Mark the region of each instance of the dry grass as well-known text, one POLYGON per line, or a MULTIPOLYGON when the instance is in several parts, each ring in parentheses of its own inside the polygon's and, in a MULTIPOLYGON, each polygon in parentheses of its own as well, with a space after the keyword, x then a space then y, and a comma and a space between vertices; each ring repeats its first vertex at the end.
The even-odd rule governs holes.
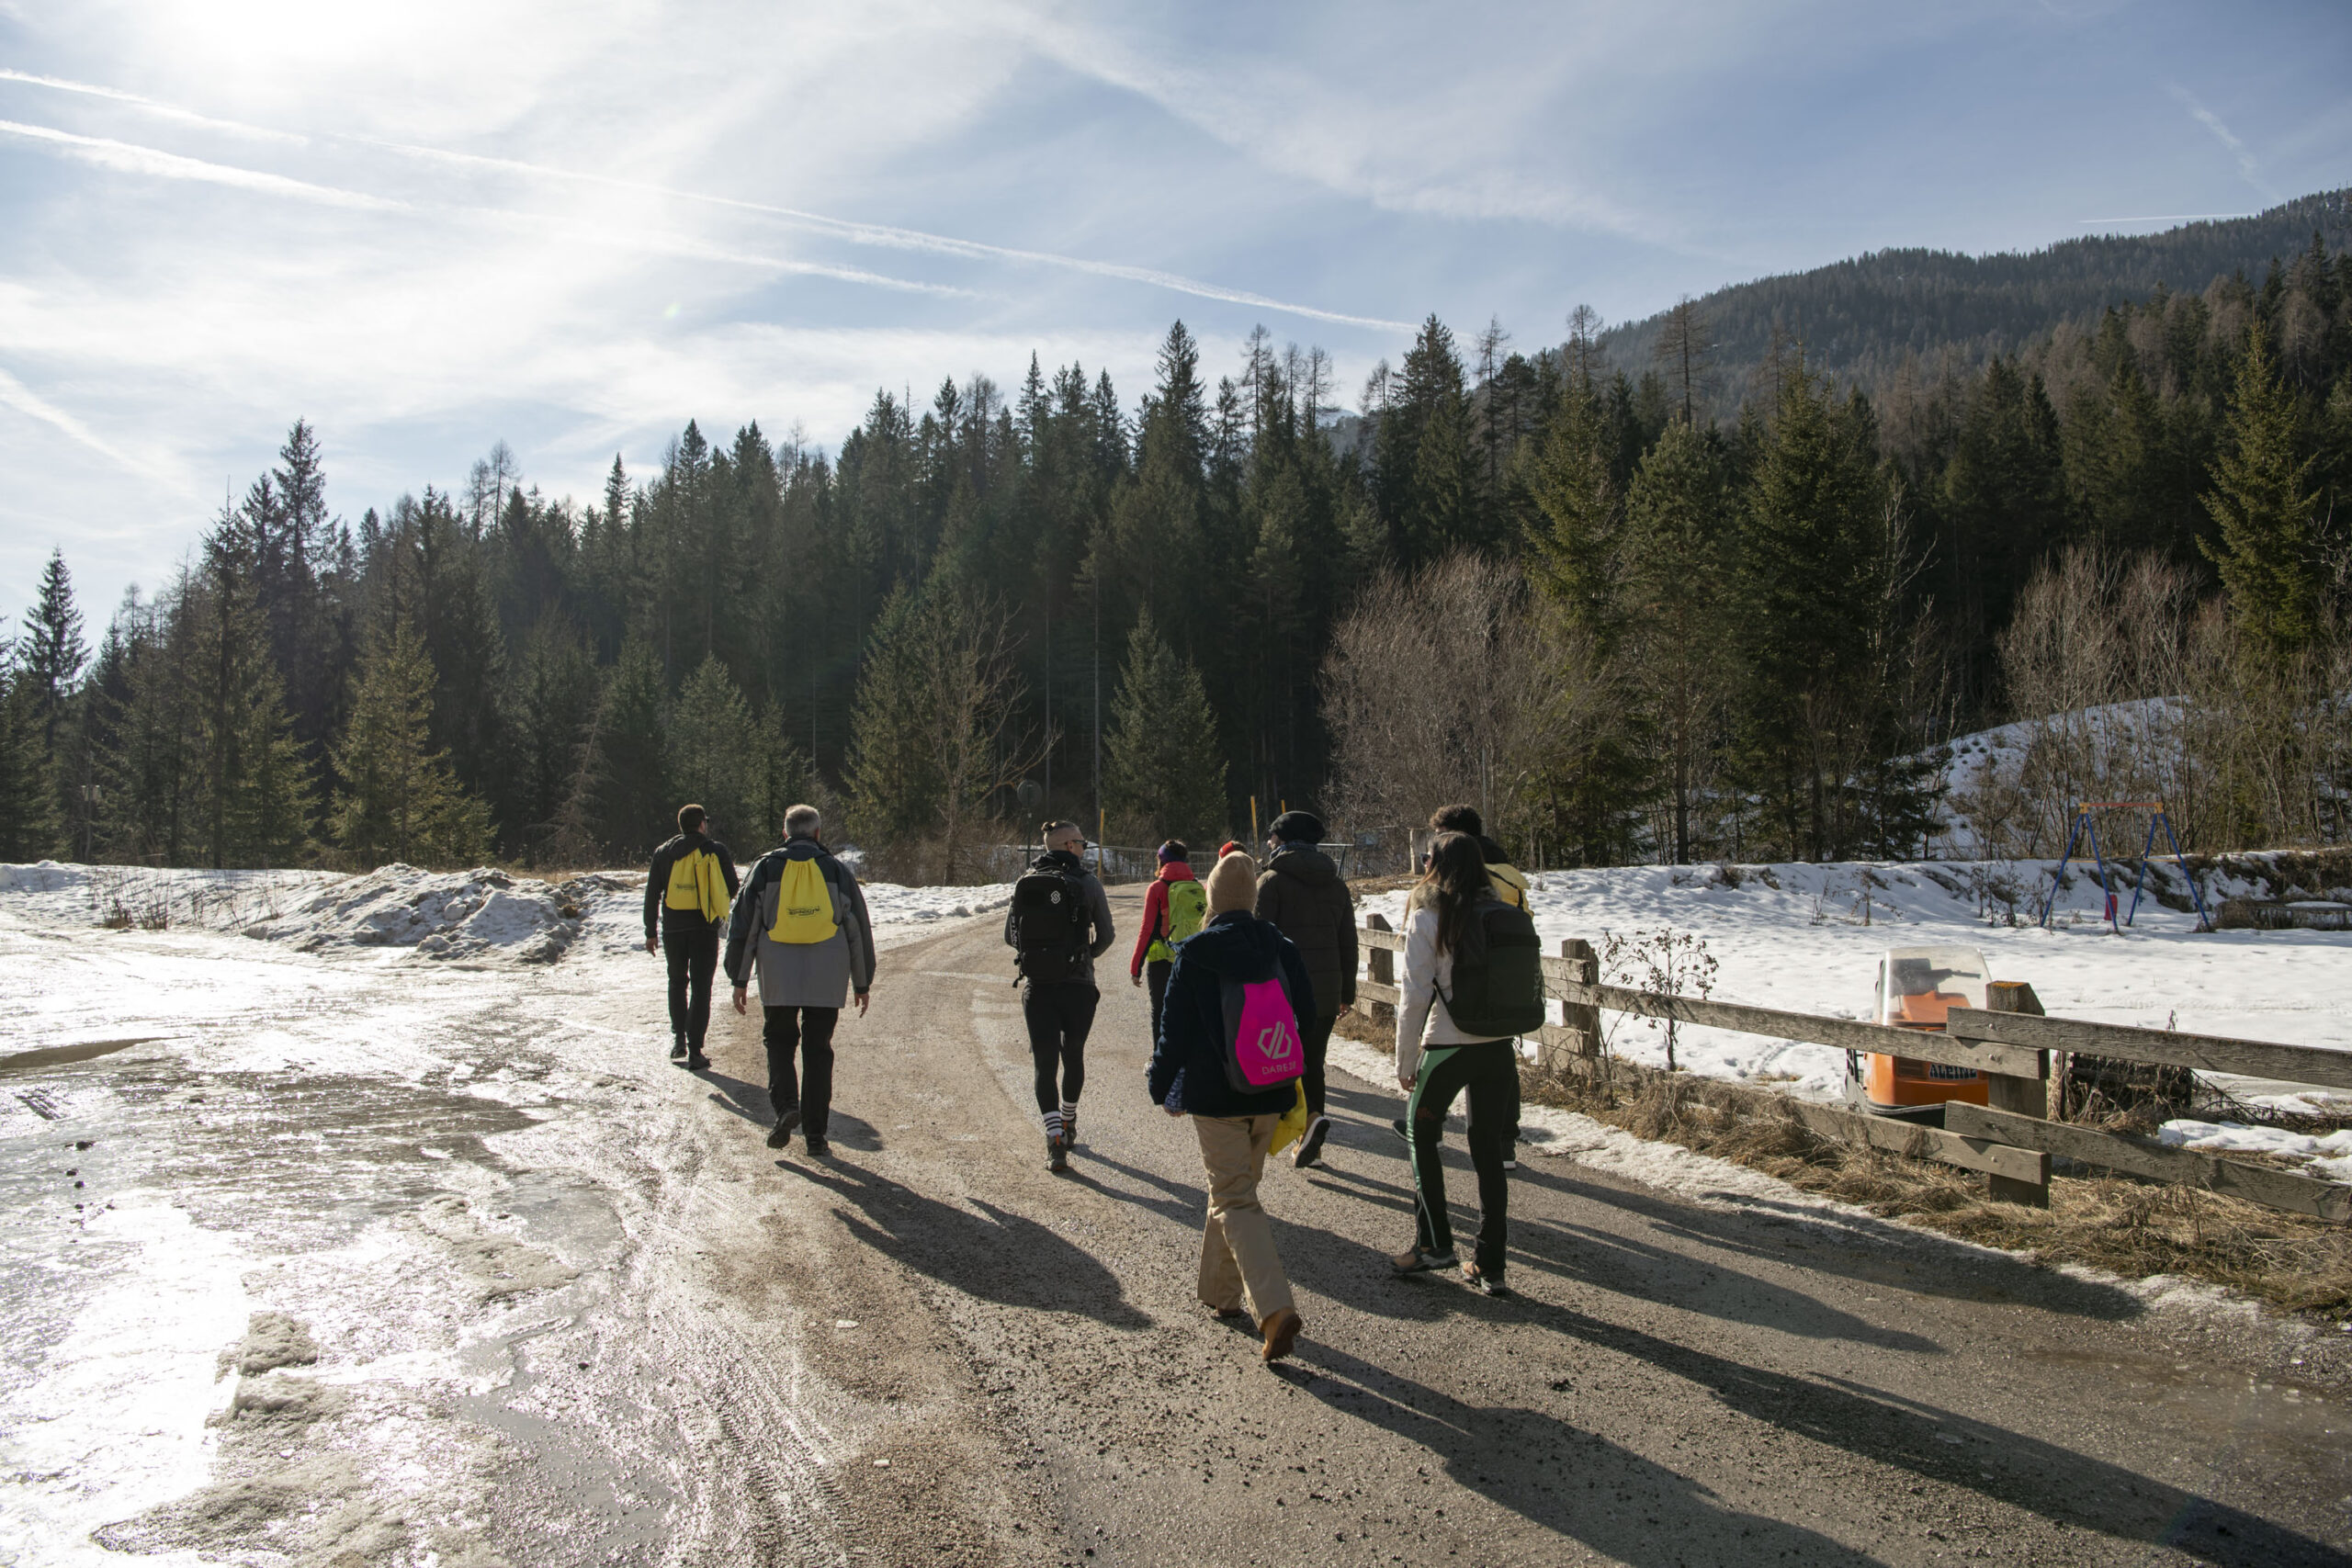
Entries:
POLYGON ((2085 1265, 2128 1278, 2179 1274, 2235 1289, 2279 1308, 2352 1320, 2352 1231, 2211 1192, 2094 1172, 2052 1175, 2049 1211, 1995 1201, 1984 1195, 1984 1179, 1947 1165, 1829 1141, 1808 1130, 1770 1094, 1733 1089, 1620 1062, 1607 1080, 1528 1066, 1522 1073, 1527 1101, 1574 1110, 1649 1139, 1664 1140, 1762 1171, 1804 1190, 1983 1245, 2031 1254, 2040 1263, 2085 1265))

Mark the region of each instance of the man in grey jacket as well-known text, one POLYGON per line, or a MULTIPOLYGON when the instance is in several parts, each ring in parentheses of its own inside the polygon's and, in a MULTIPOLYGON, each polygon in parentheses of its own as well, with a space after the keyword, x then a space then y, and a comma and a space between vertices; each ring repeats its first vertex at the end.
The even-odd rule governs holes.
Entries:
POLYGON ((767 1146, 785 1148, 795 1125, 804 1126, 808 1154, 820 1158, 831 1154, 827 1139, 833 1065, 832 1036, 843 1001, 851 995, 861 1017, 867 1008, 876 963, 872 926, 855 875, 820 844, 820 815, 812 806, 796 805, 785 814, 786 842, 762 857, 746 878, 730 917, 725 961, 737 1012, 745 1013, 754 962, 763 1007, 771 1096, 778 1118, 767 1146), (813 862, 829 902, 832 930, 820 940, 806 941, 807 930, 781 919, 780 897, 794 863, 813 862), (802 1057, 796 1079, 795 1053, 802 1057))

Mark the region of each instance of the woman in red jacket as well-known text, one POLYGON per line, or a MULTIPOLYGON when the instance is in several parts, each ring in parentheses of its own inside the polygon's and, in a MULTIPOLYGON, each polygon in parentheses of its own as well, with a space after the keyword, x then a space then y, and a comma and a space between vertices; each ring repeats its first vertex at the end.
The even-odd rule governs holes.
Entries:
POLYGON ((1205 918, 1205 895, 1190 867, 1186 845, 1172 839, 1159 847, 1159 870, 1148 891, 1145 908, 1131 964, 1131 983, 1140 986, 1148 981, 1152 1041, 1157 1047, 1174 945, 1200 929, 1205 918))

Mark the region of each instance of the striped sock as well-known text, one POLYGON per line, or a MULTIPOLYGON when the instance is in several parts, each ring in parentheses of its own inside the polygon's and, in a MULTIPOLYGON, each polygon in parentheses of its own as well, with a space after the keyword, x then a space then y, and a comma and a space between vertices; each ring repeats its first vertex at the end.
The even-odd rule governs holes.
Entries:
POLYGON ((1057 1139, 1061 1136, 1064 1124, 1062 1113, 1057 1111, 1049 1111, 1042 1113, 1045 1133, 1049 1140, 1057 1139))
POLYGON ((1063 1102, 1060 1112, 1062 1122, 1067 1136, 1074 1142, 1077 1121, 1078 1108, 1074 1103, 1063 1102))

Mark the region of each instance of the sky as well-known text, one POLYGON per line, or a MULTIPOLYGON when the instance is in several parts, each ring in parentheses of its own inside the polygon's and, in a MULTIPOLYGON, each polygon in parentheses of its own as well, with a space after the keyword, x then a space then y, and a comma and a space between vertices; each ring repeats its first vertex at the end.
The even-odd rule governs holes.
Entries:
POLYGON ((0 0, 0 615, 28 603, 51 549, 62 548, 95 634, 128 587, 163 585, 222 504, 262 473, 297 417, 321 436, 334 509, 348 519, 430 484, 450 489, 500 439, 546 494, 594 497, 616 454, 641 475, 690 417, 718 440, 750 422, 832 450, 881 389, 928 401, 944 377, 1016 386, 1031 359, 1107 370, 1132 409, 1171 320, 1195 333, 1212 375, 1230 372, 1251 327, 1334 355, 1342 401, 1434 311, 1465 342, 1494 320, 1526 351, 1557 342, 1575 304, 1631 320, 1724 284, 1904 243, 1984 253, 2245 212, 2352 180, 2352 7, 2336 1, 2232 6, 2060 0, 1922 5, 1787 3, 1133 4, 1091 7, 1007 0, 719 3, 424 1, 364 7, 291 0, 0 0))

